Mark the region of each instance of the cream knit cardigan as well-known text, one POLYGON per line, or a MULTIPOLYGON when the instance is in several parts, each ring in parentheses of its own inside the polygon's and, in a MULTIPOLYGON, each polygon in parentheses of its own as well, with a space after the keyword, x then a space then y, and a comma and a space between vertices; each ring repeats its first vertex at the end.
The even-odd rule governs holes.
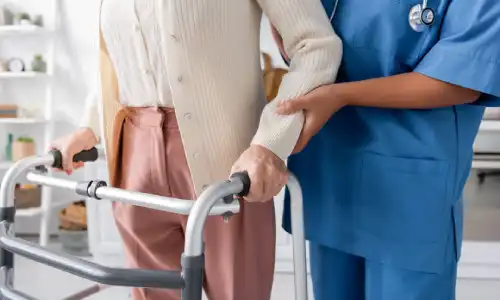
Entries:
MULTIPOLYGON (((280 116, 275 113, 276 101, 293 99, 323 85, 334 82, 342 57, 342 43, 335 33, 319 0, 162 0, 161 44, 168 59, 168 71, 173 100, 187 159, 196 193, 200 194, 206 185, 227 178, 232 165, 243 151, 252 143, 266 147, 284 160, 291 154, 302 128, 304 118, 302 112, 291 116, 280 116), (275 101, 266 105, 260 60, 260 27, 263 11, 282 35, 286 50, 291 60, 289 71, 284 77, 275 101)), ((103 132, 108 161, 114 160, 112 148, 114 117, 119 109, 119 87, 113 67, 113 53, 108 53, 101 33, 100 77, 103 132)), ((88 108, 84 126, 95 128, 98 121, 96 108, 88 108)))

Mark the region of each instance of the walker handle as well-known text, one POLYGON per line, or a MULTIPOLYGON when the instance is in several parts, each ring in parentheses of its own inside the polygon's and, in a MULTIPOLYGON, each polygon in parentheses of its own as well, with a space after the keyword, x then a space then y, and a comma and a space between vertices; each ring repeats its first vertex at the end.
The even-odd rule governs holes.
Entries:
POLYGON ((242 190, 237 196, 243 197, 247 196, 250 190, 251 185, 251 181, 249 175, 247 171, 245 171, 241 172, 234 173, 229 177, 232 179, 240 180, 243 184, 243 188, 242 190))
MULTIPOLYGON (((99 158, 99 153, 96 147, 94 147, 88 150, 84 150, 78 153, 73 156, 73 162, 90 162, 95 161, 99 158)), ((52 165, 53 168, 60 169, 62 168, 62 164, 63 158, 61 151, 57 149, 55 149, 50 151, 50 153, 54 158, 54 162, 52 165)))

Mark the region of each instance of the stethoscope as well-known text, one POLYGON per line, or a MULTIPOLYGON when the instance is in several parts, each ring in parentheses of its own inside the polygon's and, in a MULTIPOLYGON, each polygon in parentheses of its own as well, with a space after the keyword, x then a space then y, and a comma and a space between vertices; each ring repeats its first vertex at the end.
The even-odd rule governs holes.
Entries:
MULTIPOLYGON (((418 32, 422 32, 433 24, 435 20, 435 14, 433 9, 427 6, 427 0, 422 0, 421 4, 414 5, 410 10, 408 18, 409 25, 414 31, 418 32)), ((334 16, 337 9, 338 3, 341 0, 336 0, 333 10, 330 16, 330 22, 332 22, 334 16)))
POLYGON ((412 7, 410 11, 408 20, 410 26, 414 31, 419 32, 423 31, 434 23, 435 19, 435 14, 433 9, 427 6, 427 0, 423 0, 423 2, 412 7))

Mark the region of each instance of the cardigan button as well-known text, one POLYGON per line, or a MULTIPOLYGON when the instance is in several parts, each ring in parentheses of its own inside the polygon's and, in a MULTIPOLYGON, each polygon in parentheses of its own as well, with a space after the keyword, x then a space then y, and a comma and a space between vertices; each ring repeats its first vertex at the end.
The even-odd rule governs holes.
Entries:
POLYGON ((183 78, 180 74, 177 78, 178 83, 179 82, 182 82, 183 80, 183 78))
POLYGON ((191 120, 192 118, 192 114, 190 113, 186 113, 185 112, 184 117, 186 120, 191 120))
POLYGON ((194 160, 199 159, 200 155, 200 153, 199 152, 195 152, 193 155, 193 158, 196 159, 194 160))

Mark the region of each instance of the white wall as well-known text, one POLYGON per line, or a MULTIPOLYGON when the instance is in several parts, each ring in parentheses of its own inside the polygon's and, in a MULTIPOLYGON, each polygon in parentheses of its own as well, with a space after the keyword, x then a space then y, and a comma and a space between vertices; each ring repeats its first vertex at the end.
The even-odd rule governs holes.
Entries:
POLYGON ((280 54, 278 49, 275 44, 272 36, 268 19, 264 16, 262 21, 261 34, 261 51, 265 52, 271 55, 273 59, 273 64, 277 67, 281 67, 286 68, 287 66, 283 61, 280 54))

